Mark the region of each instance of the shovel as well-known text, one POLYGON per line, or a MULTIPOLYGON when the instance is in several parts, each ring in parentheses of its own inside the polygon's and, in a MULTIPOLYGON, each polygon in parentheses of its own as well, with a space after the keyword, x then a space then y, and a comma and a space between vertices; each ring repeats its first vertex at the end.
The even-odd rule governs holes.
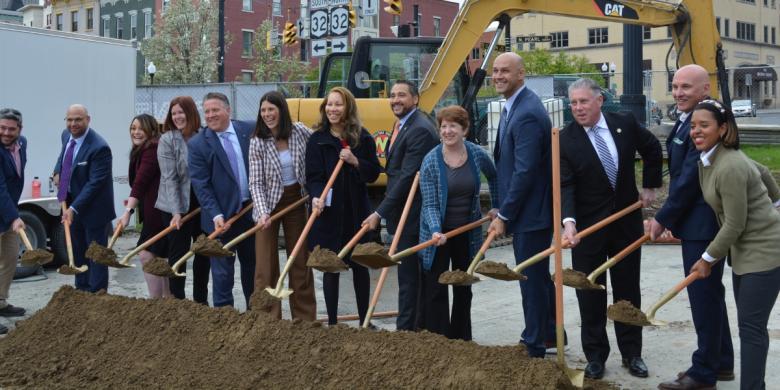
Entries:
MULTIPOLYGON (((179 273, 178 270, 187 260, 195 255, 195 254, 191 249, 175 263, 173 267, 170 267, 164 259, 156 258, 148 262, 144 267, 144 271, 157 276, 168 277, 173 277, 175 276, 182 277, 186 276, 186 272, 179 273)), ((233 223, 252 208, 252 204, 249 204, 232 217, 225 224, 229 225, 233 223)), ((212 239, 218 236, 224 232, 224 228, 211 233, 208 237, 212 239)), ((182 223, 184 222, 184 218, 182 218, 182 223)))
MULTIPOLYGON (((419 172, 417 172, 414 178, 405 204, 388 253, 392 255, 396 252, 409 213, 419 184, 419 172)), ((383 268, 374 291, 368 310, 361 328, 367 329, 370 325, 370 321, 373 316, 386 279, 389 272, 389 268, 383 268)))
POLYGON ((607 317, 615 321, 637 326, 662 326, 667 325, 667 322, 655 319, 655 315, 658 309, 667 303, 677 295, 681 291, 700 277, 699 272, 693 272, 662 296, 662 298, 651 306, 646 315, 642 311, 635 307, 628 301, 622 300, 613 305, 610 305, 607 312, 607 317))
MULTIPOLYGON (((358 245, 353 253, 352 260, 369 268, 380 268, 398 265, 399 261, 404 258, 421 250, 434 245, 438 240, 433 238, 391 256, 380 245, 372 243, 358 245)), ((444 236, 448 239, 468 231, 474 229, 491 220, 490 216, 481 218, 481 219, 459 227, 444 234, 444 236)))
POLYGON ((627 247, 586 276, 584 273, 570 269, 563 270, 563 284, 577 289, 600 290, 605 290, 604 286, 595 283, 595 279, 602 274, 608 269, 615 265, 625 257, 643 245, 645 242, 650 241, 650 234, 645 234, 627 247))
MULTIPOLYGON (((72 243, 70 228, 70 223, 66 222, 64 225, 65 236, 66 240, 66 246, 69 263, 66 265, 61 266, 58 270, 59 273, 66 275, 74 275, 82 273, 87 271, 89 266, 83 265, 76 268, 73 254, 72 243)), ((61 204, 62 213, 64 214, 67 210, 66 202, 62 201, 61 204)))
MULTIPOLYGON (((278 299, 283 299, 289 297, 293 292, 293 290, 283 288, 283 282, 292 267, 295 258, 302 248, 306 241, 306 238, 320 212, 313 208, 312 212, 307 221, 295 246, 287 259, 283 269, 276 284, 275 288, 268 287, 264 290, 269 295, 278 299)), ((344 160, 339 159, 329 179, 324 187, 319 199, 324 201, 344 164, 344 160)))
POLYGON ((20 229, 18 233, 22 240, 27 250, 21 255, 21 265, 27 267, 46 264, 52 261, 54 256, 52 253, 43 249, 34 249, 29 240, 24 229, 20 229))
POLYGON ((112 248, 119 236, 122 232, 124 227, 121 223, 117 223, 117 225, 107 247, 105 247, 93 241, 88 248, 84 256, 100 264, 116 267, 122 267, 116 260, 118 257, 116 253, 112 248))
POLYGON ((348 270, 349 266, 343 262, 343 259, 358 242, 369 230, 370 226, 365 224, 342 249, 338 254, 326 248, 322 248, 318 245, 310 254, 306 265, 322 272, 342 272, 348 270))
MULTIPOLYGON (((164 229, 134 249, 122 258, 122 260, 118 262, 113 262, 110 264, 104 264, 106 265, 118 268, 122 268, 135 267, 135 265, 129 264, 130 260, 136 255, 150 246, 174 230, 175 226, 169 226, 164 229)), ((202 210, 198 208, 183 216, 180 223, 186 223, 195 216, 202 210)))
MULTIPOLYGON (((508 281, 523 280, 527 279, 521 272, 525 269, 541 261, 545 258, 554 253, 554 246, 551 247, 533 256, 517 265, 514 269, 509 269, 505 263, 490 261, 482 261, 477 267, 475 272, 479 273, 485 276, 500 280, 508 281)), ((629 213, 642 207, 642 202, 638 201, 633 204, 615 213, 593 225, 577 233, 576 237, 582 239, 629 213)), ((561 244, 564 248, 569 246, 569 241, 564 239, 561 244)))
POLYGON ((440 284, 445 284, 457 286, 466 286, 471 285, 480 281, 480 279, 474 276, 474 272, 478 264, 483 257, 485 253, 496 236, 495 231, 490 231, 483 244, 470 264, 466 272, 459 270, 447 271, 441 274, 438 280, 440 284))
MULTIPOLYGON (((564 342, 565 338, 564 331, 563 298, 562 269, 563 256, 562 255, 562 241, 558 239, 560 235, 561 224, 557 222, 553 222, 553 237, 556 237, 553 243, 554 252, 555 274, 555 284, 556 334, 557 360, 558 364, 565 373, 575 387, 582 388, 584 381, 584 371, 568 367, 564 355, 564 342)), ((551 137, 552 145, 552 183, 553 203, 553 221, 561 221, 560 155, 559 142, 559 128, 553 128, 551 137)))

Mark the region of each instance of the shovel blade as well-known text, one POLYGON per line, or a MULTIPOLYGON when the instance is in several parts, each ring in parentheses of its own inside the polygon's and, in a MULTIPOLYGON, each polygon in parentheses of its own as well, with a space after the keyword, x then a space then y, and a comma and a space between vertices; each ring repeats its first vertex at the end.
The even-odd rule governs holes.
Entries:
POLYGON ((351 260, 368 268, 377 269, 394 266, 400 264, 394 261, 386 252, 381 254, 352 255, 351 260))
POLYGON ((578 388, 583 388, 584 384, 584 370, 574 369, 567 367, 565 371, 567 376, 571 382, 574 387, 578 388))
POLYGON ((279 291, 277 291, 271 287, 267 287, 265 290, 270 295, 275 297, 280 300, 285 299, 290 296, 293 292, 293 290, 288 289, 284 288, 279 291))
POLYGON ((75 275, 80 274, 87 271, 88 267, 84 265, 80 267, 72 267, 68 265, 63 265, 58 269, 58 273, 65 275, 75 275))
POLYGON ((438 280, 439 284, 443 284, 457 286, 467 286, 471 285, 480 281, 480 279, 471 274, 468 273, 461 270, 456 270, 452 271, 447 271, 441 274, 438 280))
POLYGON ((477 273, 494 279, 506 281, 514 281, 525 280, 528 278, 521 273, 517 273, 508 268, 508 266, 504 263, 486 260, 480 262, 475 271, 477 273))

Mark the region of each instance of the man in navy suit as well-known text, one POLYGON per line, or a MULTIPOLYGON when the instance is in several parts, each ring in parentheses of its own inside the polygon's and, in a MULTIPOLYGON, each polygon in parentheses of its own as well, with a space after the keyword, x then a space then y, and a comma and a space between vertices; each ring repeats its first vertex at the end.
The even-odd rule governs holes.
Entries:
POLYGON ((88 271, 75 275, 76 289, 93 292, 108 289, 108 270, 106 266, 87 259, 85 253, 89 243, 94 241, 103 246, 107 245, 108 232, 111 230, 110 223, 115 217, 112 175, 112 156, 109 144, 94 130, 89 127, 90 119, 87 108, 79 104, 74 104, 68 108, 66 115, 66 129, 61 134, 62 148, 53 173, 53 178, 58 187, 58 200, 66 203, 68 207, 62 216, 62 223, 70 223, 75 266, 88 265, 88 271))
MULTIPOLYGON (((696 105, 710 94, 709 74, 702 66, 692 64, 680 68, 673 77, 672 94, 682 114, 667 138, 667 149, 670 178, 668 198, 649 225, 653 239, 661 235, 666 227, 681 241, 684 275, 688 275, 693 264, 701 258, 711 240, 715 237, 719 229, 715 214, 704 201, 699 183, 698 164, 700 154, 696 149, 689 135, 691 124, 691 114, 696 105)), ((697 335, 697 349, 692 356, 692 365, 675 378, 658 386, 662 389, 683 389, 715 386, 717 380, 733 380, 734 354, 725 301, 725 289, 722 283, 724 262, 719 262, 712 267, 712 273, 706 278, 690 284, 687 288, 693 320, 697 335)))
MULTIPOLYGON (((495 87, 507 100, 502 110, 494 152, 498 178, 499 213, 488 228, 500 235, 506 233, 512 233, 515 259, 518 263, 549 247, 552 239, 551 174, 551 121, 539 97, 524 85, 525 68, 522 58, 514 53, 503 53, 496 58, 493 65, 492 77, 495 87)), ((525 328, 522 333, 521 343, 526 345, 530 357, 545 357, 545 341, 555 340, 554 315, 554 288, 549 271, 549 257, 528 268, 524 272, 528 279, 520 282, 525 328)))
MULTIPOLYGON (((248 185, 248 153, 250 138, 255 127, 254 123, 230 120, 230 105, 227 97, 220 93, 209 93, 204 97, 203 104, 204 115, 207 126, 188 142, 188 159, 192 185, 201 207, 201 227, 204 232, 210 233, 216 230, 225 230, 220 239, 226 242, 254 226, 249 212, 230 225, 225 222, 251 201, 248 185)), ((235 257, 211 257, 211 266, 213 285, 213 306, 233 306, 234 265, 235 257)), ((240 264, 241 282, 247 305, 254 288, 255 254, 255 240, 253 235, 238 244, 236 248, 240 264)))
MULTIPOLYGON (((15 272, 19 247, 17 231, 26 228, 18 213, 17 206, 24 184, 24 167, 26 163, 26 139, 20 135, 22 128, 22 116, 20 112, 14 109, 0 109, 0 316, 7 317, 23 316, 26 312, 23 308, 14 306, 8 303, 10 285, 15 272)), ((0 324, 0 334, 8 333, 8 328, 0 324)))

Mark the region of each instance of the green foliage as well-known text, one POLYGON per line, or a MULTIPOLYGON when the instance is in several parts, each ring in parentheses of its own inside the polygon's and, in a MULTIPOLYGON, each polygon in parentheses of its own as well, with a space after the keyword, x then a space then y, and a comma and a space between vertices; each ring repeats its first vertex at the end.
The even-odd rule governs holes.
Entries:
POLYGON ((554 54, 548 50, 542 48, 538 48, 534 50, 526 52, 517 52, 524 58, 526 73, 530 75, 568 75, 589 74, 586 76, 592 78, 603 86, 605 81, 600 74, 601 73, 585 56, 568 54, 562 51, 558 52, 554 54))
POLYGON ((768 167, 773 173, 776 176, 780 175, 780 146, 774 145, 752 145, 748 146, 741 146, 741 150, 750 158, 768 167))
MULTIPOLYGON (((277 39, 277 45, 271 50, 267 50, 267 40, 268 32, 273 30, 273 24, 271 20, 264 20, 255 32, 253 46, 254 51, 252 64, 255 69, 255 76, 257 82, 302 81, 309 80, 316 71, 309 63, 303 62, 296 57, 283 55, 281 49, 281 39, 277 39)), ((303 90, 302 85, 287 85, 286 92, 293 97, 298 97, 303 96, 303 90)))

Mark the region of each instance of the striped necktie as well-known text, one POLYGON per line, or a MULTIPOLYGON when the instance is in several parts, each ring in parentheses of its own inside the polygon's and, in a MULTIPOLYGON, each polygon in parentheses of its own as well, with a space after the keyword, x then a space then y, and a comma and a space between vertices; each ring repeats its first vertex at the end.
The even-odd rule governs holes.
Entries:
POLYGON ((597 153, 612 187, 614 189, 616 185, 617 173, 617 167, 613 159, 606 142, 603 137, 599 133, 597 125, 588 130, 592 133, 596 146, 597 153))

